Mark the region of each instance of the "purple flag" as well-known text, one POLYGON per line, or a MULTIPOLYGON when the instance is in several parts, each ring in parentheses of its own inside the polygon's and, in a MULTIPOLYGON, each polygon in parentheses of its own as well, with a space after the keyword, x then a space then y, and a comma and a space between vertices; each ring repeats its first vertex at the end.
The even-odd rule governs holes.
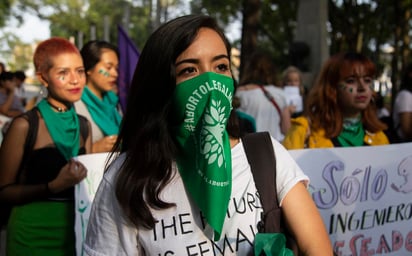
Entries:
POLYGON ((118 82, 119 98, 121 106, 123 111, 125 111, 126 105, 127 94, 131 83, 133 78, 134 71, 136 67, 140 54, 135 45, 133 41, 129 37, 124 29, 118 24, 118 39, 119 61, 119 73, 118 82))

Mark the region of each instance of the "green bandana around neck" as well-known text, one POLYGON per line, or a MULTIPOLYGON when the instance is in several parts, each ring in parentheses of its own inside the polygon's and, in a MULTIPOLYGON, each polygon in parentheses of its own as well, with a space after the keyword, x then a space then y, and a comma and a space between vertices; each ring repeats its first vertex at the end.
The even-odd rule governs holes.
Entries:
POLYGON ((110 91, 104 93, 102 99, 98 98, 86 85, 82 95, 82 100, 85 104, 93 120, 101 130, 105 136, 113 135, 117 135, 119 131, 119 127, 121 122, 121 117, 118 111, 117 112, 118 96, 114 92, 110 91))
POLYGON ((277 256, 294 256, 293 251, 286 247, 286 236, 282 233, 257 233, 255 237, 254 244, 254 255, 277 256))
POLYGON ((211 72, 207 72, 177 85, 173 97, 172 114, 173 121, 177 123, 173 130, 176 141, 180 150, 176 159, 179 170, 186 188, 205 217, 210 226, 215 230, 214 240, 219 240, 231 195, 232 177, 231 150, 229 136, 226 130, 226 125, 232 108, 231 104, 234 90, 233 78, 211 72))
POLYGON ((360 117, 356 118, 345 118, 343 122, 343 129, 341 133, 340 133, 338 137, 338 141, 340 142, 343 147, 362 146, 364 143, 364 138, 365 132, 360 117))
POLYGON ((47 101, 46 99, 42 99, 37 106, 44 120, 51 137, 55 144, 57 149, 62 153, 66 160, 78 155, 80 139, 80 130, 78 117, 72 105, 66 112, 58 112, 54 111, 47 101))

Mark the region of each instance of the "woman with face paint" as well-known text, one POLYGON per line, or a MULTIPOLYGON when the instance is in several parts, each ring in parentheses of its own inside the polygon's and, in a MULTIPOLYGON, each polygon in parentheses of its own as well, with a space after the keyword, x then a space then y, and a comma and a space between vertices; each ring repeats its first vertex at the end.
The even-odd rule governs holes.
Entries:
POLYGON ((40 43, 36 49, 33 57, 37 78, 47 88, 48 94, 36 107, 13 120, 0 148, 0 201, 3 205, 8 204, 13 206, 7 225, 7 255, 74 255, 75 251, 74 228, 74 186, 86 177, 87 171, 83 165, 72 158, 78 155, 91 152, 91 142, 90 125, 85 118, 77 115, 72 103, 80 99, 85 82, 85 73, 81 56, 77 48, 68 40, 61 38, 51 38, 40 43))
POLYGON ((121 120, 121 114, 118 96, 116 93, 117 89, 118 67, 119 62, 118 57, 118 51, 116 46, 104 41, 93 40, 88 42, 82 47, 81 52, 86 72, 87 83, 80 101, 75 103, 76 112, 87 118, 91 122, 93 141, 92 149, 93 153, 103 152, 107 152, 111 150, 116 140, 121 120))
POLYGON ((386 125, 379 120, 376 114, 376 107, 373 101, 373 83, 376 71, 375 66, 372 61, 362 54, 356 53, 341 53, 331 57, 324 65, 321 71, 317 81, 310 90, 306 99, 304 116, 292 120, 292 125, 282 144, 288 149, 342 147, 360 146, 367 145, 379 145, 390 144, 383 130, 387 128, 386 125))
MULTIPOLYGON (((122 125, 113 153, 115 158, 106 171, 93 203, 84 247, 85 255, 198 255, 206 253, 212 255, 252 255, 254 241, 262 211, 253 177, 240 139, 231 132, 229 125, 236 114, 232 111, 231 102, 234 90, 234 82, 230 68, 230 45, 213 18, 201 15, 191 15, 177 18, 164 24, 150 36, 141 54, 136 68, 122 125)), ((300 249, 307 255, 332 255, 331 245, 321 218, 306 188, 308 179, 289 154, 278 142, 272 139, 277 160, 278 197, 288 224, 298 243, 300 249)))

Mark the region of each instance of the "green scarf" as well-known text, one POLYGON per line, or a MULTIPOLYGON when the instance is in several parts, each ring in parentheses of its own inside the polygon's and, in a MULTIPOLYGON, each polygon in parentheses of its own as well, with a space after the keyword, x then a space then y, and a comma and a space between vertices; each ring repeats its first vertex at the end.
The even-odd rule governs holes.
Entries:
POLYGON ((105 136, 113 135, 117 135, 119 131, 119 127, 121 122, 121 117, 118 111, 117 112, 118 96, 114 93, 110 91, 103 94, 103 100, 99 99, 95 94, 91 92, 87 85, 84 89, 82 96, 82 100, 85 104, 92 117, 93 120, 102 131, 105 136))
POLYGON ((232 78, 211 72, 207 72, 177 85, 173 96, 172 117, 177 124, 173 131, 180 151, 176 158, 178 168, 186 188, 202 212, 210 226, 215 230, 214 240, 218 240, 221 234, 231 192, 232 179, 231 150, 229 136, 225 128, 232 108, 231 104, 234 88, 232 78))
POLYGON ((287 248, 286 247, 286 239, 283 233, 257 233, 255 237, 254 244, 254 255, 275 256, 294 256, 294 252, 287 248))
POLYGON ((360 117, 356 117, 358 118, 348 118, 344 119, 343 124, 343 129, 342 131, 337 138, 343 147, 362 146, 364 143, 364 139, 365 133, 362 122, 360 117))
POLYGON ((72 105, 66 112, 58 112, 54 111, 45 98, 37 106, 44 120, 51 137, 55 144, 57 148, 67 160, 71 159, 72 157, 77 156, 79 151, 80 135, 80 130, 78 117, 72 105))

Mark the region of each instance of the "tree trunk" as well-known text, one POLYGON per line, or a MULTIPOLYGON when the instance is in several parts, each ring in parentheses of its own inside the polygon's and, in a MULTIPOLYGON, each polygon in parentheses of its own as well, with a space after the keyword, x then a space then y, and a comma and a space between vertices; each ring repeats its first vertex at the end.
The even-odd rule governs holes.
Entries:
POLYGON ((392 58, 391 68, 392 72, 391 81, 392 81, 391 106, 392 106, 398 90, 399 88, 399 64, 398 66, 399 61, 400 51, 399 42, 401 38, 402 30, 401 26, 402 22, 401 10, 400 3, 401 0, 395 0, 394 3, 395 30, 394 31, 394 50, 392 58))
POLYGON ((257 44, 258 33, 260 18, 260 9, 261 5, 260 0, 243 0, 242 4, 243 10, 242 12, 243 16, 242 26, 241 45, 241 52, 240 73, 239 80, 242 75, 245 65, 251 54, 256 50, 257 44))
POLYGON ((408 64, 410 55, 410 48, 409 50, 410 44, 410 39, 409 32, 410 28, 409 21, 410 23, 411 14, 410 10, 404 7, 402 15, 403 16, 402 31, 402 69, 408 64))

